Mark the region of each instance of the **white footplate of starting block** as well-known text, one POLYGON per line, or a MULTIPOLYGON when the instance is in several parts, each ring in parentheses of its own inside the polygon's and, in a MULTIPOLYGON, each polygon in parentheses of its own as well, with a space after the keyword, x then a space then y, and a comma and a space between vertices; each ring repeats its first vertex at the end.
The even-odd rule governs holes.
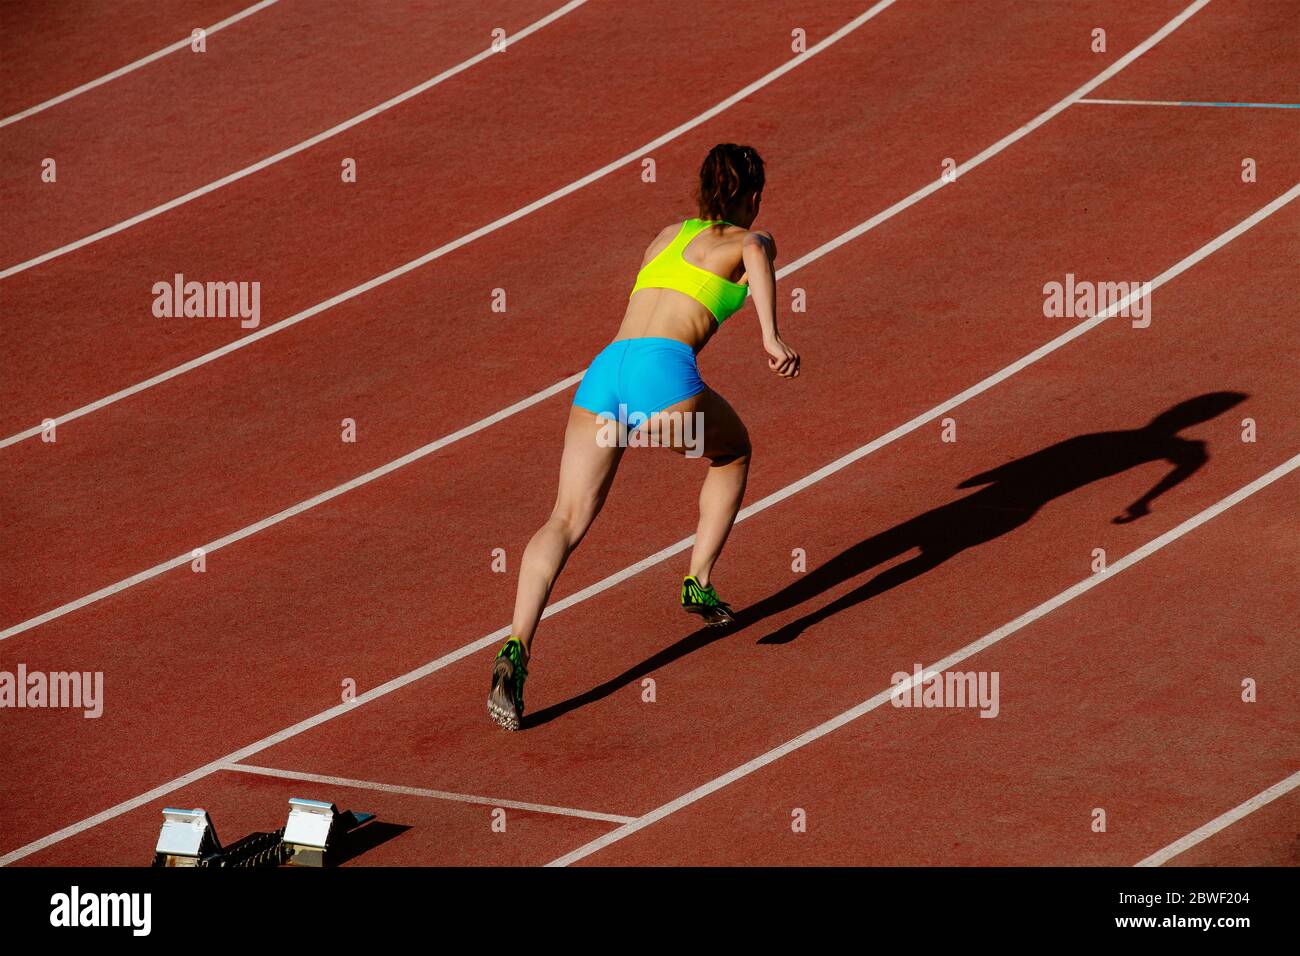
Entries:
POLYGON ((170 867, 197 866, 202 858, 221 849, 214 827, 206 811, 200 808, 192 809, 165 808, 163 812, 164 820, 156 848, 155 865, 170 867))
POLYGON ((338 813, 336 806, 325 802, 299 798, 289 798, 290 811, 283 838, 285 843, 323 851, 328 845, 331 831, 338 813))
POLYGON ((346 834, 373 818, 374 814, 358 814, 351 811, 340 813, 334 804, 302 798, 289 798, 290 814, 284 830, 283 843, 287 852, 287 862, 301 866, 325 866, 327 853, 332 849, 337 850, 340 842, 346 834))

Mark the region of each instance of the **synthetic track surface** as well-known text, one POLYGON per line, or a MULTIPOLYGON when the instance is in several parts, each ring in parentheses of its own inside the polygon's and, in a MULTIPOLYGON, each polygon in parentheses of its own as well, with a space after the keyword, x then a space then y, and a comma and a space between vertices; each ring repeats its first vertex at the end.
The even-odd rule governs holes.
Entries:
MULTIPOLYGON (((489 650, 470 653, 352 708, 336 708, 345 679, 363 694, 494 634, 509 619, 517 555, 550 506, 569 389, 209 555, 203 575, 182 564, 0 640, 0 669, 103 671, 105 714, 4 709, 0 862, 134 865, 148 858, 161 805, 206 806, 225 838, 277 825, 289 794, 376 811, 388 825, 353 863, 1135 864, 1296 772, 1296 475, 1288 474, 960 665, 1000 673, 1001 714, 882 707, 734 781, 735 769, 889 687, 890 675, 939 660, 1089 577, 1096 547, 1116 562, 1300 453, 1295 367, 1300 205, 1289 201, 1154 291, 1149 329, 1115 316, 952 410, 957 442, 927 423, 738 524, 717 577, 729 601, 749 611, 733 634, 695 632, 673 605, 684 557, 636 565, 691 534, 698 469, 652 452, 628 455, 609 505, 564 574, 538 642, 527 733, 503 736, 482 715, 489 650), (1132 524, 1111 521, 1171 469, 1160 441, 1131 435, 1170 407, 1229 389, 1242 401, 1178 434, 1205 444, 1206 461, 1132 524), (1061 468, 1082 474, 1111 454, 1113 471, 1043 498, 1061 468), (1020 460, 991 496, 961 482, 1020 460), (1027 457, 1082 437, 1083 457, 1027 457), (490 807, 508 806, 509 838, 490 832, 490 807), (618 828, 664 806, 675 809, 623 838, 618 828), (726 785, 677 809, 681 796, 720 778, 726 785), (638 572, 593 594, 583 590, 628 567, 638 572), (510 574, 491 572, 496 547, 506 549, 510 574), (1097 806, 1108 810, 1108 833, 1089 829, 1097 806), (807 811, 808 833, 791 832, 792 809, 807 811), (1258 703, 1240 702, 1245 677, 1259 685, 1258 703), (949 556, 922 569, 915 548, 949 556)), ((961 163, 1048 109, 1188 8, 1188 3, 896 2, 795 69, 655 150, 656 184, 633 163, 395 280, 162 384, 0 450, 5 537, 0 627, 14 627, 336 487, 578 373, 611 333, 644 239, 689 209, 689 180, 713 141, 754 141, 770 164, 764 215, 787 265, 934 181, 946 156, 961 163), (1088 49, 1092 27, 1107 28, 1108 53, 1088 49), (358 443, 339 442, 341 419, 357 420, 358 443), (506 315, 489 310, 494 288, 508 294, 506 315)), ((868 6, 766 3, 722 31, 699 30, 727 7, 679 12, 589 3, 448 81, 323 143, 105 240, 3 279, 3 435, 11 435, 240 337, 237 320, 154 320, 149 286, 174 274, 261 280, 263 325, 294 314, 517 209, 690 119, 785 61, 796 25, 817 43, 868 6), (358 158, 358 183, 339 182, 340 157, 358 158), (663 84, 706 63, 708 82, 663 84)), ((806 365, 797 383, 767 373, 748 310, 700 357, 704 376, 742 412, 758 449, 747 502, 758 502, 1010 365, 1078 322, 1042 315, 1047 280, 1151 280, 1300 184, 1298 111, 1071 106, 977 168, 782 280, 807 292, 808 312, 781 320, 806 365), (1240 181, 1245 156, 1256 160, 1258 183, 1240 181)), ((283 0, 215 34, 200 67, 183 50, 0 130, 1 200, 20 225, 0 242, 0 264, 13 264, 224 175, 410 87, 560 4, 441 6, 442 28, 412 29, 431 10, 314 5, 306 41, 303 5, 283 0), (57 188, 28 174, 50 150, 62 158, 57 188)), ((1298 65, 1284 4, 1212 0, 1090 95, 1120 99, 1284 101, 1298 65)), ((1173 863, 1294 863, 1295 793, 1286 794, 1171 859, 1173 863)), ((190 27, 126 20, 110 70, 183 37, 190 27)), ((55 62, 76 35, 36 32, 29 63, 55 62)), ((31 84, 11 113, 94 77, 90 58, 59 90, 31 84)), ((242 7, 190 4, 210 24, 242 7)))

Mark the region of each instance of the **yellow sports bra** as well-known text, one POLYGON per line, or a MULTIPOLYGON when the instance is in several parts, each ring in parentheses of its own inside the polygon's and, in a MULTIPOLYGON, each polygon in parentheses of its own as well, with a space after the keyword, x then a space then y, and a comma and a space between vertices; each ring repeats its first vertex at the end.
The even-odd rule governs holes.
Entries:
POLYGON ((667 288, 686 294, 705 306, 720 324, 742 307, 748 292, 747 284, 733 282, 686 261, 682 252, 693 238, 715 222, 699 219, 688 219, 682 225, 677 235, 671 243, 642 268, 638 274, 632 293, 648 288, 667 288))

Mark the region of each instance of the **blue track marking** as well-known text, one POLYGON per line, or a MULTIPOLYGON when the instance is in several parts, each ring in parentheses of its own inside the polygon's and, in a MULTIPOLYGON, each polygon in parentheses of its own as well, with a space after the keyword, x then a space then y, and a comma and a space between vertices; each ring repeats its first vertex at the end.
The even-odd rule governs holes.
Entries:
POLYGON ((1272 103, 1217 101, 1165 101, 1143 100, 1094 99, 1084 98, 1076 101, 1080 103, 1104 105, 1131 105, 1201 107, 1248 108, 1300 109, 1300 103, 1272 103))

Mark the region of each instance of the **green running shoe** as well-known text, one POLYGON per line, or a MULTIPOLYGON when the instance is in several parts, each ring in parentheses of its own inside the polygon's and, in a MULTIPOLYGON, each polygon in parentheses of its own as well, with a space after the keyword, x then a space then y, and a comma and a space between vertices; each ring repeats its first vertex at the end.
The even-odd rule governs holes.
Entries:
POLYGON ((728 604, 720 601, 713 586, 702 586, 694 576, 687 576, 683 582, 681 594, 681 606, 686 612, 700 616, 707 626, 719 627, 728 625, 734 622, 735 618, 728 604))
POLYGON ((520 640, 510 637, 494 659, 491 690, 487 702, 487 709, 492 720, 507 730, 516 731, 520 730, 524 707, 523 690, 528 672, 523 661, 523 648, 520 640))

